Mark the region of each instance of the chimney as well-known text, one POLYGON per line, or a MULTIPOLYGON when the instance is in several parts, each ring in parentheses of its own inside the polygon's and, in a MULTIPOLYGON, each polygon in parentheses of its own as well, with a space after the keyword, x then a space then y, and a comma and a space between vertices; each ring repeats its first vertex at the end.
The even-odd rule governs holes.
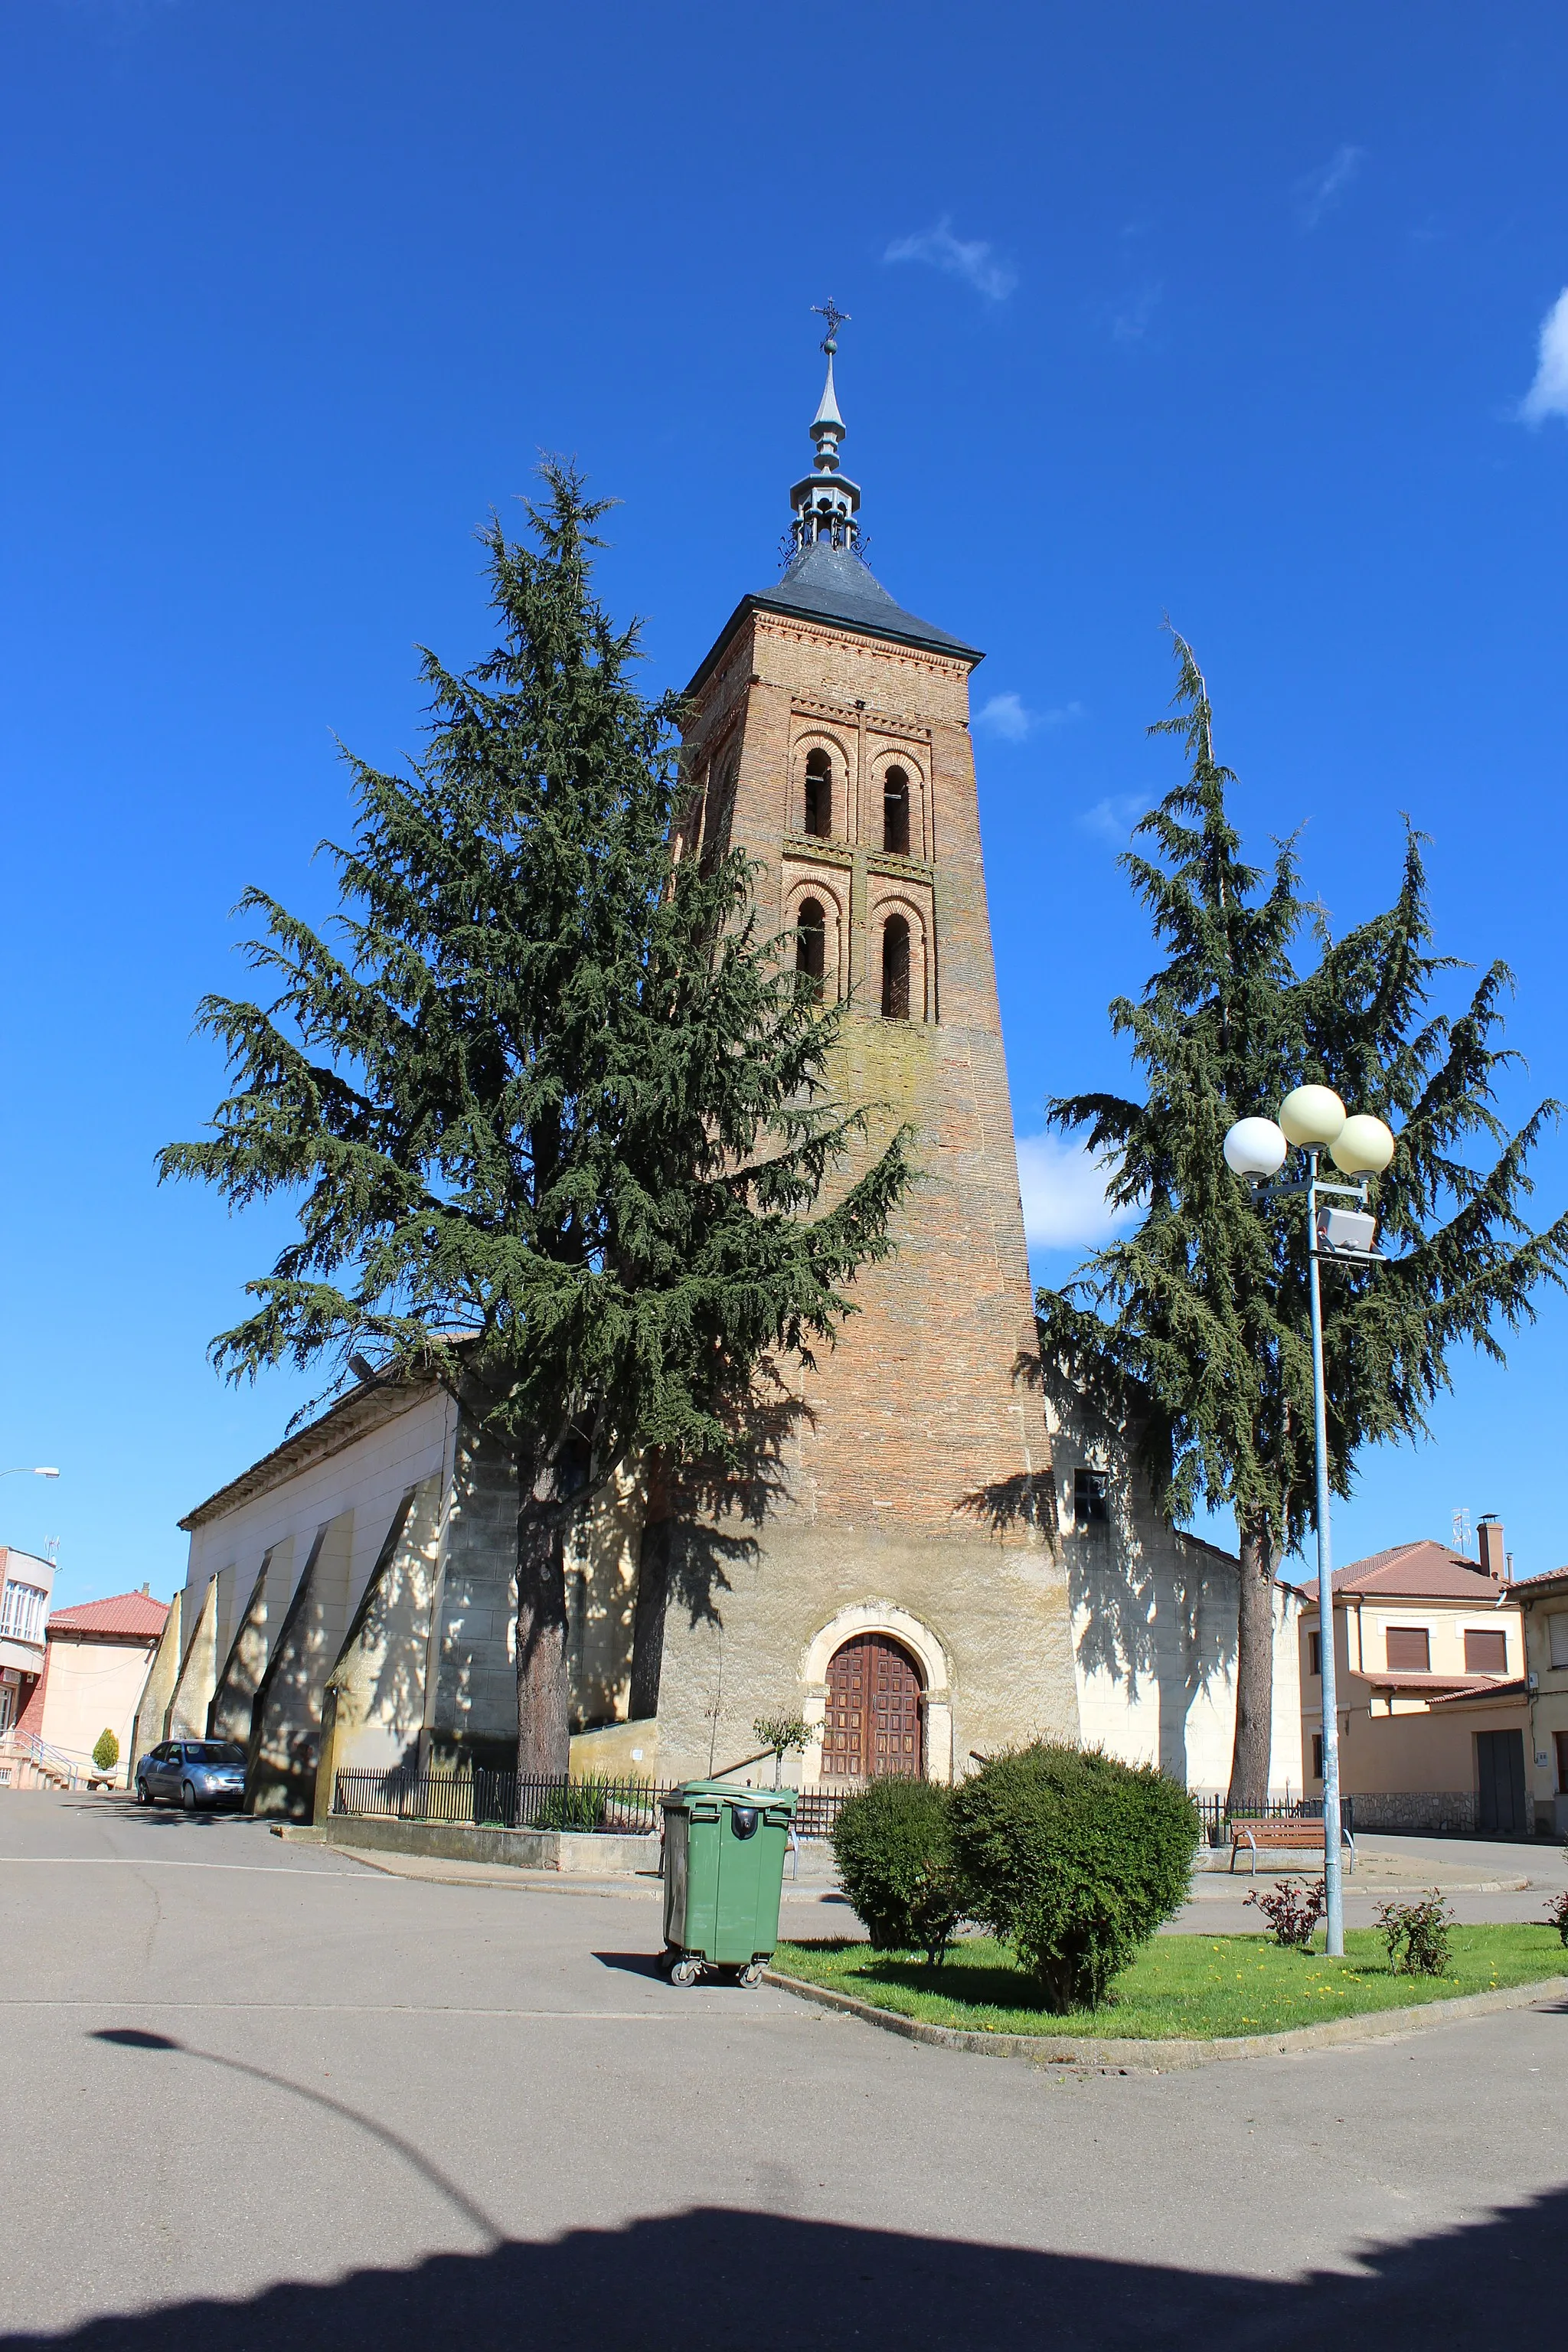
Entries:
POLYGON ((145 1581, 140 1589, 142 1595, 150 1597, 150 1581, 145 1581))
POLYGON ((1479 1549, 1479 1565, 1482 1571, 1499 1582, 1508 1580, 1509 1570, 1504 1546, 1504 1528, 1498 1514, 1489 1513, 1483 1516, 1478 1523, 1477 1531, 1479 1549))

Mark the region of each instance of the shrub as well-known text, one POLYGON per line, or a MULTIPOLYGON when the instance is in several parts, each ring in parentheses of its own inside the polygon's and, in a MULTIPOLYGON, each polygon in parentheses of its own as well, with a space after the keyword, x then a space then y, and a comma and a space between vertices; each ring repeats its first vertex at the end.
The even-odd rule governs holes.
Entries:
POLYGON ((603 1784, 595 1780, 584 1780, 544 1791, 527 1826, 546 1831, 567 1832, 591 1832, 602 1830, 605 1825, 608 1804, 608 1794, 603 1784))
POLYGON ((98 1771, 108 1772, 119 1763, 121 1751, 117 1736, 110 1727, 104 1727, 91 1753, 91 1759, 98 1771))
POLYGON ((1184 1898, 1200 1828, 1197 1811, 1183 1787, 1152 1768, 1132 1768, 1099 1751, 1043 1742, 996 1757, 955 1791, 952 1802, 954 1854, 969 1912, 1012 1945, 1040 1986, 1046 2006, 1058 2013, 1101 2003, 1114 1977, 1184 1898))
POLYGON ((1420 1900, 1405 1903, 1391 1901, 1380 1906, 1375 1923, 1384 1935, 1391 1972, 1441 1976, 1448 1966, 1450 1932, 1456 1917, 1436 1888, 1420 1900))
POLYGON ((1317 1924, 1326 1912, 1326 1880, 1321 1878, 1310 1888, 1288 1881, 1272 1892, 1253 1889, 1245 1900, 1259 1908, 1269 1924, 1277 1947, 1309 1951, 1317 1924))
POLYGON ((1568 1948, 1568 1890, 1557 1895, 1549 1904, 1546 1915, 1546 1924, 1555 1927, 1564 1946, 1568 1948))
POLYGON ((875 1950, 922 1948, 932 1965, 939 1964, 964 1908, 952 1865, 949 1791, 921 1780, 880 1779, 843 1805, 831 1839, 846 1896, 865 1927, 875 1950))

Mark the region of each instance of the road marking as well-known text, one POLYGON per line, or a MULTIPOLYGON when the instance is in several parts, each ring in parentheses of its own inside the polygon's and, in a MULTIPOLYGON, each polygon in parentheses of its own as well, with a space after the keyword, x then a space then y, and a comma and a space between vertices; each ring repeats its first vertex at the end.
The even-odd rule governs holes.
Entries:
MULTIPOLYGON (((550 2021, 679 2022, 693 2013, 690 2009, 589 2011, 552 2009, 467 2007, 403 2003, 279 2003, 125 2000, 67 1997, 0 1999, 0 2011, 12 2009, 52 2009, 97 2011, 127 2010, 163 2012, 412 2015, 464 2018, 511 2018, 550 2021)), ((751 2009, 731 2012, 729 2022, 756 2022, 788 2012, 751 2009)))
POLYGON ((24 1864, 76 1866, 108 1866, 182 1868, 273 1875, 289 1874, 324 1879, 351 1880, 359 1884, 374 1884, 387 1874, 374 1873, 366 1878, 358 1873, 302 1868, 297 1865, 248 1865, 177 1860, 161 1856, 133 1857, 31 1856, 0 1857, 0 1865, 24 1864))

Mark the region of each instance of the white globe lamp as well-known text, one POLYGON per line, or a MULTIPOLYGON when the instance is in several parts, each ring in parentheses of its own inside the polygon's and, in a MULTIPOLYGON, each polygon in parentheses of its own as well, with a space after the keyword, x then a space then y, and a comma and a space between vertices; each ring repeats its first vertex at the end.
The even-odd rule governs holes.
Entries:
POLYGON ((1385 1122, 1372 1115, 1359 1114, 1349 1117, 1331 1145, 1331 1155, 1335 1164, 1344 1173, 1356 1176, 1379 1174, 1390 1165, 1395 1150, 1394 1137, 1385 1122))
POLYGON ((1289 1146, 1284 1132, 1275 1121, 1263 1117, 1250 1117, 1235 1123, 1226 1134, 1223 1146, 1224 1157, 1232 1172, 1243 1178, 1269 1178, 1278 1173, 1284 1162, 1289 1146))
POLYGON ((1294 1088, 1280 1106, 1279 1125, 1289 1143, 1299 1148, 1318 1148, 1332 1145, 1346 1123, 1346 1110, 1339 1097, 1326 1086, 1308 1085, 1294 1088))

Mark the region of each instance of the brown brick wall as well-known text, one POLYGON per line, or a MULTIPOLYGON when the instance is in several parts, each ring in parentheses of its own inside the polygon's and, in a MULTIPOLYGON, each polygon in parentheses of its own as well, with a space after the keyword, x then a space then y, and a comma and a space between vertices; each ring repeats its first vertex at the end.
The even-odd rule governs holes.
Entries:
POLYGON ((749 616, 706 687, 690 735, 693 781, 733 762, 739 732, 731 837, 763 864, 759 899, 782 928, 808 889, 845 918, 838 985, 853 994, 835 1075, 847 1100, 872 1107, 870 1149, 907 1120, 922 1178, 896 1223, 896 1256, 861 1275, 842 1340, 799 1381, 804 1413, 783 1445, 779 1493, 758 1526, 734 1518, 693 1530, 683 1569, 673 1577, 660 1709, 661 1770, 705 1766, 715 1706, 723 1719, 720 1748, 745 1739, 752 1713, 800 1697, 805 1648, 837 1610, 879 1600, 929 1624, 952 1659, 955 1760, 1047 1727, 1076 1735, 1078 1719, 1065 1580, 1052 1539, 1049 1446, 1038 1387, 1026 1377, 1035 1334, 986 903, 963 662, 761 612, 749 616), (915 930, 910 1021, 881 1019, 879 925, 896 908, 915 930), (804 836, 804 753, 824 746, 834 763, 833 835, 822 843, 804 836), (881 772, 895 756, 912 781, 910 855, 882 849, 881 772))

